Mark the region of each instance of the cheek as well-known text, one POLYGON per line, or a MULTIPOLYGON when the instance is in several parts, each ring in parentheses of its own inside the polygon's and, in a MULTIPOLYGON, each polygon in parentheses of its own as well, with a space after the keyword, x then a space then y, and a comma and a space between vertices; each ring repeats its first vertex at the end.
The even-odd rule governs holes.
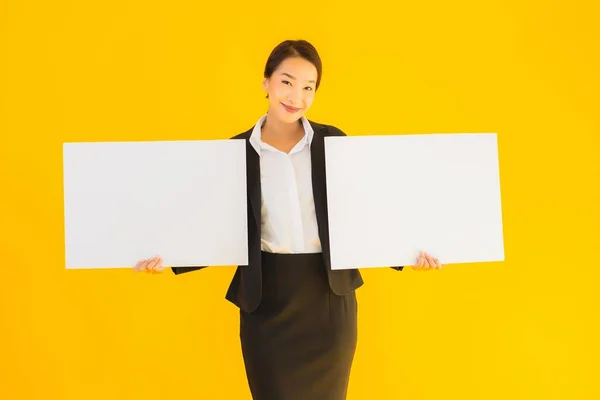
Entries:
POLYGON ((311 106, 314 100, 314 91, 310 91, 306 93, 303 99, 305 104, 307 108, 311 106))
POLYGON ((283 85, 279 85, 274 87, 272 92, 274 97, 275 98, 279 100, 284 100, 288 97, 289 93, 289 90, 287 86, 283 85))

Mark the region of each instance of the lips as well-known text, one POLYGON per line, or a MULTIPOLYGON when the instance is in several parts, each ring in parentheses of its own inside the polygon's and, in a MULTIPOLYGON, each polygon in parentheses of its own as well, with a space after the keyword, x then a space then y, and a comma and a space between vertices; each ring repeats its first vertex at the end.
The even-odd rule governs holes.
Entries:
POLYGON ((284 103, 281 103, 282 105, 286 110, 287 111, 293 113, 297 112, 301 110, 301 108, 297 108, 285 105, 284 103))

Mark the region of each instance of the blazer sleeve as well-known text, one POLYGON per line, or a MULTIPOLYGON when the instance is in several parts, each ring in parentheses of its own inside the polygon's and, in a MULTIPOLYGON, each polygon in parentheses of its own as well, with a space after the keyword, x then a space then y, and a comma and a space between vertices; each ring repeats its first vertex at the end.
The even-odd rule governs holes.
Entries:
POLYGON ((178 275, 184 273, 190 272, 207 268, 207 266, 193 266, 191 267, 171 267, 172 272, 176 275, 178 275))
MULTIPOLYGON (((334 126, 330 126, 332 125, 328 126, 329 134, 332 136, 347 136, 342 130, 334 126)), ((393 266, 389 268, 391 268, 397 271, 402 271, 404 268, 404 266, 393 266)))

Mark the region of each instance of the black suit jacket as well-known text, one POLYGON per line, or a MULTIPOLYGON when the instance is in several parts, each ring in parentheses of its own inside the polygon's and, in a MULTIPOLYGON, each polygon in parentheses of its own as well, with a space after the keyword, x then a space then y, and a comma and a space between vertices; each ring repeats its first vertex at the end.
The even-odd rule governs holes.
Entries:
MULTIPOLYGON (((247 312, 252 312, 260 305, 262 290, 261 241, 261 197, 260 164, 259 156, 249 142, 254 127, 230 139, 246 139, 248 214, 248 240, 249 262, 248 266, 238 265, 226 294, 226 299, 247 312)), ((331 290, 338 295, 346 294, 362 286, 363 281, 359 269, 337 270, 331 270, 328 225, 328 213, 326 191, 326 178, 324 140, 325 136, 346 136, 344 132, 334 126, 317 123, 309 120, 314 132, 311 148, 312 178, 312 184, 318 228, 325 265, 331 290)), ((205 266, 196 266, 192 267, 170 267, 175 274, 179 274, 206 268, 205 266)), ((390 267, 400 272, 404 267, 390 267)))

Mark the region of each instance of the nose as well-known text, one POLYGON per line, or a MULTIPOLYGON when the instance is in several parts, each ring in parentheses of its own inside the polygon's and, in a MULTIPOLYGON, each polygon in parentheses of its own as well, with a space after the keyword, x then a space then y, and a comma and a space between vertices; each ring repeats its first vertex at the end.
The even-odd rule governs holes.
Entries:
POLYGON ((288 93, 287 99, 290 105, 295 106, 296 106, 301 103, 302 99, 302 94, 301 90, 295 88, 291 90, 288 93))

